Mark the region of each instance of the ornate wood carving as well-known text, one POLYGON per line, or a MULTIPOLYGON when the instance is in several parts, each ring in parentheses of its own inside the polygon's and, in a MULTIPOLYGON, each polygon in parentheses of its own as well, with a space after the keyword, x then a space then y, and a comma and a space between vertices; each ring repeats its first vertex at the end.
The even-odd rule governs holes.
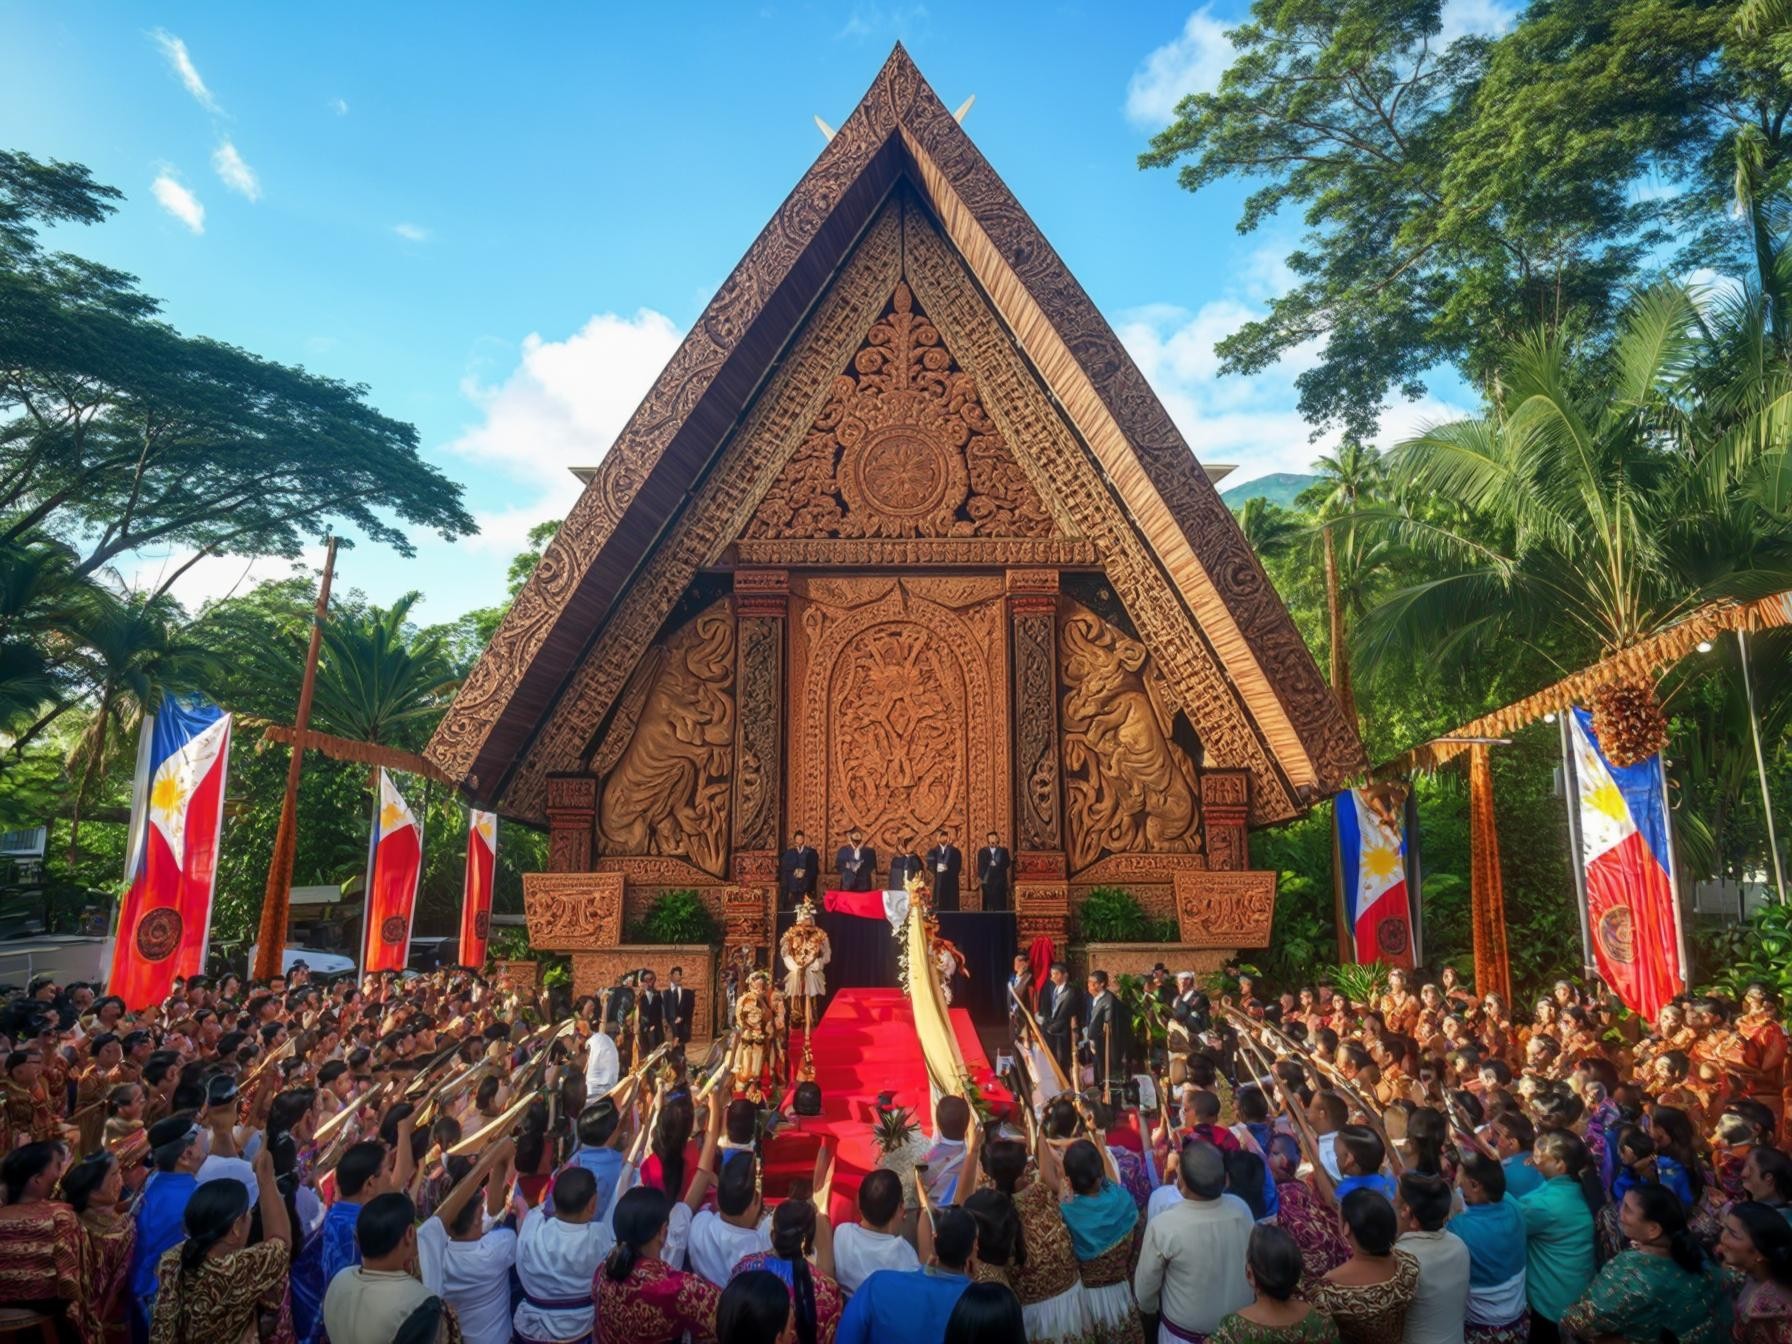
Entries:
POLYGON ((1136 887, 1141 884, 1169 883, 1178 872, 1203 871, 1208 867, 1208 857, 1201 853, 1180 854, 1114 854, 1106 856, 1076 873, 1078 886, 1127 885, 1136 887))
POLYGON ((523 875, 525 913, 531 943, 539 949, 554 951, 592 950, 617 947, 621 941, 623 916, 623 880, 620 874, 594 873, 528 873, 523 875))
POLYGON ((598 994, 617 983, 622 974, 646 968, 654 971, 662 991, 669 981, 669 971, 675 965, 683 967, 685 988, 695 991, 692 1031, 693 1043, 713 1038, 715 1031, 716 986, 713 971, 714 950, 702 945, 666 946, 627 947, 619 950, 583 952, 571 954, 571 995, 598 994))
POLYGON ((1171 717, 1161 679, 1145 647, 1079 604, 1065 600, 1060 617, 1059 636, 1068 859, 1073 874, 1109 853, 1190 853, 1200 849, 1200 817, 1194 766, 1171 738, 1171 717))
POLYGON ((634 731, 615 768, 604 783, 598 831, 603 851, 609 855, 668 855, 685 857, 705 872, 720 877, 726 874, 730 780, 735 730, 734 673, 735 623, 725 600, 716 602, 666 641, 663 660, 634 731))
POLYGON ((779 853, 775 848, 757 851, 747 851, 737 850, 732 857, 732 880, 740 884, 776 886, 778 876, 779 853))
POLYGON ((899 280, 881 317, 871 327, 798 451, 769 490, 744 535, 749 538, 888 538, 974 536, 1052 537, 1052 522, 981 405, 974 379, 957 366, 932 323, 916 308, 908 285, 899 280))
POLYGON ((715 877, 681 858, 665 856, 610 856, 596 858, 591 865, 595 872, 620 874, 631 888, 649 886, 699 888, 716 883, 715 877))
POLYGON ((550 830, 549 871, 557 873, 583 873, 591 868, 597 780, 589 775, 552 775, 547 782, 547 808, 550 830))
POLYGON ((781 615, 743 616, 739 618, 737 692, 738 713, 733 784, 733 845, 736 850, 772 850, 778 843, 780 786, 782 779, 783 670, 784 622, 781 615))
POLYGON ((909 539, 888 538, 739 540, 733 548, 738 561, 745 564, 774 564, 793 568, 832 569, 866 566, 924 565, 935 567, 998 568, 1016 564, 1086 567, 1098 562, 1092 544, 1075 538, 925 537, 909 539))
POLYGON ((1016 847, 1023 850, 1057 850, 1063 848, 1060 797, 1055 621, 1057 574, 1051 570, 1043 576, 1033 573, 1011 573, 1008 577, 1012 638, 1013 707, 1016 746, 1014 763, 1016 847))
POLYGON ((1195 947, 1254 948, 1268 945, 1272 927, 1278 874, 1273 871, 1215 872, 1188 871, 1176 874, 1174 886, 1182 943, 1195 947))
POLYGON ((1061 849, 1049 851, 1017 851, 1015 855, 1016 883, 1031 881, 1041 883, 1063 882, 1069 873, 1065 853, 1061 849))
POLYGON ((1007 834, 1008 741, 1005 684, 999 653, 1003 642, 1000 579, 981 577, 807 579, 793 583, 789 812, 809 825, 819 848, 829 854, 855 824, 883 856, 906 836, 925 842, 943 825, 963 848, 990 829, 1007 834))
POLYGON ((1244 770, 1216 770, 1201 771, 1200 786, 1208 867, 1217 870, 1243 870, 1249 867, 1248 829, 1250 777, 1244 770))
POLYGON ((1060 950, 1068 948, 1070 928, 1069 887, 1062 883, 1036 883, 1018 882, 1014 894, 1018 941, 1025 948, 1037 937, 1049 937, 1060 950))
POLYGON ((733 963, 739 949, 746 949, 753 964, 761 964, 772 940, 774 892, 772 888, 742 885, 728 888, 723 894, 723 915, 725 935, 724 966, 733 963))

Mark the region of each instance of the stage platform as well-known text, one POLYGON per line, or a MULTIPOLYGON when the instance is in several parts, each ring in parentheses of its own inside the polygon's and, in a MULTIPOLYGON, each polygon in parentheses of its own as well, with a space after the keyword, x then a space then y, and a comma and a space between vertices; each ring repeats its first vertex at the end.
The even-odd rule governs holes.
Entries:
MULTIPOLYGON (((823 1093, 823 1116, 798 1119, 793 1143, 782 1132, 768 1155, 767 1184, 771 1186, 774 1168, 791 1168, 790 1175, 804 1171, 801 1136, 825 1136, 836 1145, 836 1160, 830 1214, 834 1221, 855 1220, 858 1184, 877 1164, 880 1154, 873 1132, 878 1095, 891 1092, 895 1105, 911 1110, 925 1135, 933 1131, 929 1089, 910 1002, 900 989, 855 988, 837 990, 814 1034, 812 1047, 817 1081, 823 1093)), ((1008 1113, 1013 1097, 997 1082, 969 1014, 960 1007, 950 1013, 959 1048, 971 1076, 999 1116, 1008 1113)), ((808 1166, 813 1164, 813 1145, 809 1145, 808 1166)))

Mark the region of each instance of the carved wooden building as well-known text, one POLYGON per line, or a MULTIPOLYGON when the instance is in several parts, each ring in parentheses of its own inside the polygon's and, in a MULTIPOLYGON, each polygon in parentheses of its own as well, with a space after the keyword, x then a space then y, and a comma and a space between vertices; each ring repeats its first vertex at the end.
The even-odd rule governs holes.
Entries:
POLYGON ((1247 827, 1292 817, 1365 766, 1361 747, 1233 518, 1113 331, 900 47, 710 303, 596 471, 433 738, 427 754, 481 806, 551 830, 551 877, 530 886, 532 925, 613 947, 623 918, 663 887, 697 887, 728 919, 730 941, 767 942, 777 849, 798 827, 829 857, 853 824, 880 850, 948 828, 967 854, 992 830, 1015 850, 1021 932, 1063 932, 1079 892, 1119 883, 1221 946, 1265 922, 1274 881, 1248 880, 1247 827))

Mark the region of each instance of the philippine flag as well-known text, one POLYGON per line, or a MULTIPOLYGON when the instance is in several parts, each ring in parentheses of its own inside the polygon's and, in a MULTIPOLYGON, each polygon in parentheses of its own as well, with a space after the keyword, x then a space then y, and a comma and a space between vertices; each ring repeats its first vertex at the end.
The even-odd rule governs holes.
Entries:
POLYGON ((171 993, 173 979, 201 973, 205 968, 231 732, 232 717, 200 696, 165 696, 159 712, 144 721, 130 831, 128 887, 121 910, 108 989, 134 1011, 160 1003, 171 993))
POLYGON ((1628 1008, 1652 1021, 1663 1003, 1683 991, 1682 952, 1661 762, 1658 755, 1623 768, 1611 764, 1599 747, 1590 710, 1572 710, 1575 776, 1589 929, 1596 964, 1602 977, 1628 1008))
POLYGON ((497 818, 494 813, 475 810, 471 814, 468 834, 465 870, 463 911, 460 929, 459 960, 462 966, 478 968, 484 965, 488 940, 495 865, 497 818))
POLYGON ((375 824, 366 900, 363 973, 403 970, 406 965, 415 897, 421 874, 420 832, 412 813, 383 768, 379 771, 379 806, 375 824))
POLYGON ((1368 803, 1363 790, 1350 789, 1335 795, 1334 810, 1339 850, 1340 880, 1357 964, 1376 962, 1411 969, 1414 965, 1412 922, 1406 875, 1406 839, 1403 826, 1385 824, 1368 803))

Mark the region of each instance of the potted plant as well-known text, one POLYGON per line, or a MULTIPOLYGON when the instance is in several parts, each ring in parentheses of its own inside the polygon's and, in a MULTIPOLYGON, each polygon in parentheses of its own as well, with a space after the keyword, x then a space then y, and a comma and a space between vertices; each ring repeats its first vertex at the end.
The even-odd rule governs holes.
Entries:
POLYGON ((925 1155, 929 1146, 922 1135, 910 1109, 880 1106, 873 1129, 880 1152, 878 1167, 896 1172, 904 1192, 905 1205, 912 1207, 918 1204, 914 1176, 917 1165, 925 1155))
POLYGON ((495 976, 506 979, 512 988, 532 998, 539 985, 540 961, 530 942, 526 929, 511 927, 502 930, 490 941, 488 954, 492 962, 495 976))

